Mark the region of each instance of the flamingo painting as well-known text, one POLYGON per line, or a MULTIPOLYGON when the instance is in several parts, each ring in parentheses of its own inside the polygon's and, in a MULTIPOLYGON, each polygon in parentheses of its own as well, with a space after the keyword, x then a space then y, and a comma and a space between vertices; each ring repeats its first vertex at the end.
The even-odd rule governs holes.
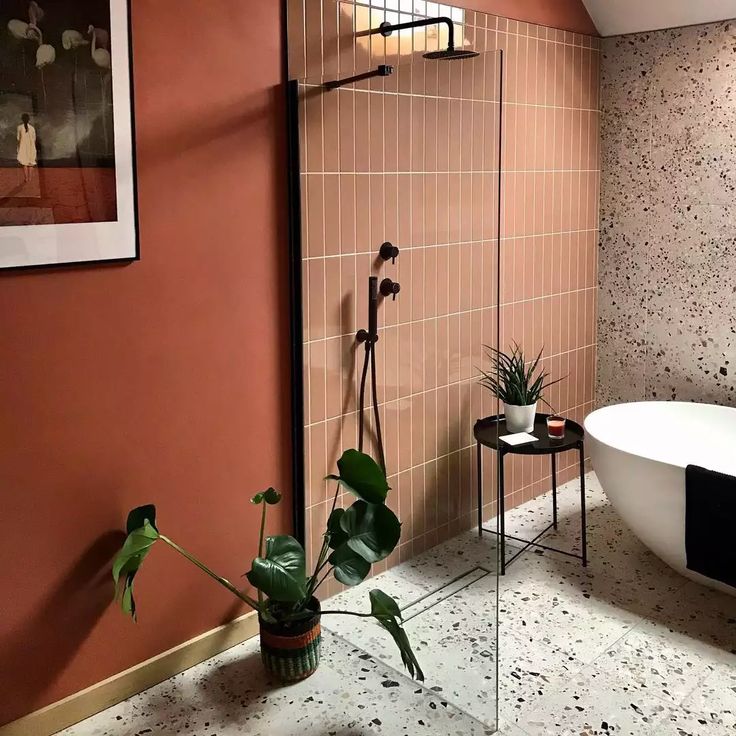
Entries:
POLYGON ((47 93, 46 89, 43 68, 54 63, 56 59, 56 51, 53 45, 44 43, 42 31, 37 27, 33 25, 31 27, 33 33, 36 37, 38 42, 38 47, 36 55, 36 68, 40 70, 43 91, 44 93, 44 100, 47 101, 47 93))
POLYGON ((109 44, 109 33, 104 30, 90 26, 88 32, 92 39, 92 46, 91 53, 94 63, 99 67, 103 69, 111 70, 111 55, 105 46, 109 44))
POLYGON ((96 28, 90 25, 89 32, 92 38, 91 53, 93 62, 105 73, 101 75, 102 106, 103 110, 102 120, 105 139, 107 146, 109 143, 109 135, 107 123, 106 108, 107 104, 105 87, 107 79, 110 77, 112 64, 110 52, 98 43, 100 38, 109 44, 109 33, 102 29, 96 28))
POLYGON ((88 28, 88 35, 96 37, 97 46, 99 48, 110 49, 110 33, 104 29, 90 25, 88 28))
POLYGON ((22 40, 26 40, 32 38, 29 34, 30 24, 24 21, 17 19, 12 19, 8 22, 7 26, 10 33, 15 39, 22 40))
POLYGON ((89 45, 90 41, 85 38, 82 33, 76 30, 65 30, 62 35, 62 47, 67 51, 79 48, 80 47, 89 45))
POLYGON ((31 0, 29 4, 29 15, 30 25, 38 27, 40 23, 43 19, 45 15, 45 11, 41 8, 35 0, 31 0))
POLYGON ((65 51, 74 51, 74 82, 76 85, 78 66, 78 49, 83 47, 89 45, 90 41, 80 32, 69 28, 62 33, 62 46, 65 51))
MULTIPOLYGON (((43 45, 42 34, 39 25, 45 16, 45 11, 41 8, 36 0, 31 0, 28 6, 28 13, 29 23, 19 19, 11 19, 7 25, 9 33, 17 40, 37 40, 39 43, 39 49, 37 52, 37 68, 42 68, 39 65, 40 61, 44 66, 49 63, 53 63, 55 56, 55 51, 49 46, 53 52, 53 57, 49 62, 50 55, 47 48, 40 50, 43 45)), ((25 61, 25 48, 24 46, 22 51, 23 69, 24 75, 26 66, 25 61)))
MULTIPOLYGON (((19 19, 12 19, 7 24, 8 30, 12 37, 20 41, 29 40, 33 40, 33 30, 31 24, 19 19)), ((22 48, 22 58, 23 72, 25 75, 26 63, 26 55, 25 44, 22 48)))

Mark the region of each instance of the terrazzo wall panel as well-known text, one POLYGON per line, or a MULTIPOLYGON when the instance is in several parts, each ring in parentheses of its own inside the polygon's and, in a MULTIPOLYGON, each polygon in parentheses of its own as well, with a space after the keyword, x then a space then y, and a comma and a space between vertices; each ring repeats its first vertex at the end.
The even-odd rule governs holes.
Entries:
MULTIPOLYGON (((598 239, 599 39, 424 1, 385 0, 372 4, 292 0, 289 7, 290 77, 307 80, 301 87, 305 400, 308 543, 313 553, 331 506, 332 490, 323 481, 343 450, 357 445, 357 387, 363 352, 355 347, 355 330, 366 326, 366 291, 368 275, 389 276, 403 285, 397 302, 386 301, 380 306, 379 390, 393 503, 403 523, 402 544, 386 565, 410 557, 476 524, 474 421, 495 411, 493 403, 477 384, 485 344, 496 344, 498 243, 494 216, 498 201, 499 67, 494 53, 475 61, 423 63, 421 53, 447 45, 446 31, 428 28, 384 39, 362 33, 378 24, 441 15, 451 16, 463 45, 482 52, 506 51, 504 110, 500 318, 502 346, 518 340, 529 353, 545 348, 545 364, 555 377, 568 376, 548 397, 558 410, 579 420, 592 407, 595 363, 596 248, 598 239), (326 94, 317 88, 322 79, 372 69, 381 62, 398 68, 395 76, 326 94), (377 250, 385 239, 401 247, 397 264, 377 262, 377 250)), ((549 488, 548 461, 508 459, 507 503, 510 508, 549 488)), ((488 452, 484 516, 495 515, 495 467, 488 452)), ((573 454, 561 466, 561 480, 575 474, 573 454)))
POLYGON ((602 71, 602 157, 598 401, 601 405, 636 400, 681 400, 736 405, 736 217, 732 211, 736 185, 736 24, 721 23, 603 40, 602 71))

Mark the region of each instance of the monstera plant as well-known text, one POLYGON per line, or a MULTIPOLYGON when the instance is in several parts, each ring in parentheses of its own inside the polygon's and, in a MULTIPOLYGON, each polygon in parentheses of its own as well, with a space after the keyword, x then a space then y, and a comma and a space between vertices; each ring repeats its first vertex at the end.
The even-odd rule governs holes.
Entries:
POLYGON ((330 574, 346 586, 356 586, 368 576, 372 565, 388 557, 399 543, 401 528, 399 520, 386 504, 389 486, 384 472, 371 457, 356 450, 347 450, 338 462, 338 475, 327 476, 337 484, 331 510, 312 574, 307 575, 305 550, 295 537, 284 535, 264 537, 268 507, 281 502, 281 494, 271 488, 253 497, 251 503, 261 507, 258 553, 245 577, 256 591, 256 599, 217 573, 160 531, 154 505, 140 506, 129 513, 127 521, 127 537, 113 564, 116 597, 120 597, 123 611, 136 619, 136 604, 133 593, 134 580, 153 545, 160 541, 184 557, 258 613, 261 639, 261 655, 267 669, 281 681, 294 682, 313 674, 319 663, 321 648, 320 616, 330 613, 373 619, 389 633, 397 645, 406 669, 415 679, 425 679, 403 628, 401 610, 394 599, 378 589, 369 591, 370 612, 322 611, 315 594, 330 574), (358 499, 348 508, 337 508, 337 500, 342 488, 358 499))

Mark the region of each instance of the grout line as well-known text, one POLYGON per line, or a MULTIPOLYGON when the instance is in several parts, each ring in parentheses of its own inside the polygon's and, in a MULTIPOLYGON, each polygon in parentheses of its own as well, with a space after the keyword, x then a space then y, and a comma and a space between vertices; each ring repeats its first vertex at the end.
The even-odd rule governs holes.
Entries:
MULTIPOLYGON (((383 172, 350 170, 330 171, 318 170, 312 171, 308 170, 300 172, 302 176, 367 176, 400 175, 446 175, 450 176, 471 175, 498 175, 498 169, 484 170, 486 169, 476 170, 461 169, 444 171, 440 170, 427 171, 410 169, 412 170, 387 171, 383 172)), ((600 173, 598 169, 571 168, 567 169, 553 169, 543 168, 541 169, 520 169, 516 170, 504 169, 503 174, 556 174, 565 173, 570 174, 591 173, 595 174, 600 173)))
MULTIPOLYGON (((461 96, 433 95, 422 92, 401 92, 389 90, 346 86, 345 89, 357 93, 371 95, 405 97, 423 99, 446 100, 454 102, 470 102, 487 106, 501 106, 501 102, 497 100, 488 100, 484 98, 465 97, 461 96)), ((586 108, 561 105, 549 105, 534 103, 526 103, 515 100, 503 100, 503 106, 525 107, 564 110, 576 110, 594 113, 602 112, 599 108, 586 108)), ((320 83, 311 83, 307 81, 300 81, 299 86, 305 89, 323 89, 324 85, 320 83)))
MULTIPOLYGON (((458 454, 472 449, 476 443, 474 438, 470 444, 458 448, 429 459, 412 465, 408 467, 389 474, 389 478, 421 468, 423 468, 431 463, 451 457, 458 454)), ((565 414, 569 415, 575 412, 579 409, 585 410, 586 406, 592 403, 590 400, 578 405, 564 410, 565 414)), ((557 469, 558 473, 568 469, 574 467, 576 461, 572 460, 571 464, 563 467, 559 466, 557 469)), ((322 424, 326 424, 330 421, 337 419, 341 419, 343 417, 333 417, 322 422, 316 422, 309 427, 313 427, 322 424)), ((522 488, 518 488, 510 493, 518 493, 526 488, 533 486, 537 481, 533 481, 522 488)), ((318 504, 327 502, 323 498, 318 504)), ((414 396, 420 396, 423 394, 414 394, 414 396)), ((545 477, 538 480, 545 480, 548 476, 545 477)), ((388 402, 392 404, 397 402, 388 402)), ((401 402, 401 399, 396 400, 401 402)), ((550 473, 549 477, 552 477, 550 473)), ((506 495, 510 495, 508 492, 506 495)))
MULTIPOLYGON (((452 246, 475 245, 491 246, 496 247, 496 237, 490 237, 487 239, 472 241, 457 241, 420 246, 401 246, 402 252, 423 251, 428 248, 443 248, 452 246)), ((510 241, 524 240, 547 237, 558 237, 566 235, 575 235, 591 233, 598 233, 597 227, 593 229, 586 229, 533 234, 527 235, 504 236, 500 239, 502 245, 510 241)), ((306 261, 321 259, 338 258, 362 256, 366 255, 370 256, 374 255, 374 251, 360 251, 356 252, 347 252, 327 255, 307 256, 301 260, 306 261)))
MULTIPOLYGON (((503 308, 546 300, 590 291, 597 292, 598 286, 591 286, 580 289, 525 299, 512 302, 503 302, 499 305, 494 305, 455 312, 403 322, 393 325, 386 325, 379 327, 379 333, 388 329, 428 322, 429 321, 442 319, 492 310, 499 308, 503 308)), ((303 342, 306 345, 354 336, 354 332, 332 335, 303 342)), ((550 358, 573 351, 569 350, 545 357, 550 358)), ((574 349, 582 349, 594 346, 598 343, 592 343, 574 349)), ((558 334, 558 343, 561 338, 558 334)))

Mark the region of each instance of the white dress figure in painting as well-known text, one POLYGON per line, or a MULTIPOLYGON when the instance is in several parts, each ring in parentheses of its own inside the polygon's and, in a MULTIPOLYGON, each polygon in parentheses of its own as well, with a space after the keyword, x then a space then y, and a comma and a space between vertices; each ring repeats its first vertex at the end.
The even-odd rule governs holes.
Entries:
POLYGON ((23 169, 25 183, 31 181, 33 168, 37 166, 36 130, 30 123, 30 117, 27 113, 22 115, 22 122, 17 129, 17 137, 18 149, 17 160, 23 169))

